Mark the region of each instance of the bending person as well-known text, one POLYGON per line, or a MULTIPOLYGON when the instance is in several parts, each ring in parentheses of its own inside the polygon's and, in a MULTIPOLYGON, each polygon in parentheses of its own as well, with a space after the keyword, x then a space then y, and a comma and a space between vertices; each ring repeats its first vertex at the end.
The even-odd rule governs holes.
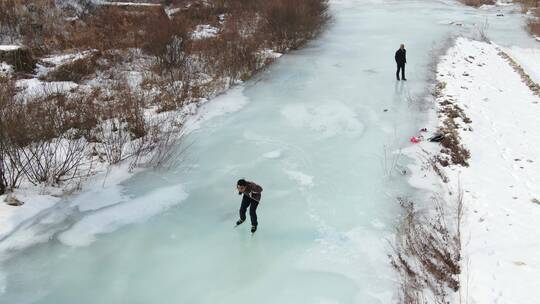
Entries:
POLYGON ((237 226, 241 224, 245 221, 247 208, 249 207, 249 212, 252 226, 251 231, 253 234, 257 229, 258 224, 256 210, 261 199, 261 193, 263 190, 263 188, 255 183, 240 179, 237 183, 237 188, 239 195, 243 195, 240 210, 239 209, 240 219, 236 223, 237 226))

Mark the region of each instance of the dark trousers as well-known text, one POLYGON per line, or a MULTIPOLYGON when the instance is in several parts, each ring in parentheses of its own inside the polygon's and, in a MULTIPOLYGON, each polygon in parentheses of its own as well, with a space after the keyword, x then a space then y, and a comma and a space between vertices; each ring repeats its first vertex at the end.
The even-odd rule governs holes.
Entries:
POLYGON ((405 66, 404 62, 403 64, 398 63, 397 66, 396 77, 398 81, 400 79, 399 75, 400 69, 401 71, 402 79, 406 79, 405 76, 405 66))
POLYGON ((252 226, 258 226, 256 210, 258 206, 259 202, 258 202, 251 198, 247 195, 243 195, 243 200, 242 198, 241 206, 239 212, 240 214, 240 218, 243 222, 246 218, 246 212, 249 205, 249 212, 252 226))

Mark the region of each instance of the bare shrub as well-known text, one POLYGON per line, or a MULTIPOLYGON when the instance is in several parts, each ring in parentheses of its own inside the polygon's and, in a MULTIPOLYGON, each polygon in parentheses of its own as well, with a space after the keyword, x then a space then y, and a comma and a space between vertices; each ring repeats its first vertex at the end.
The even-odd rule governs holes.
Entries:
POLYGON ((29 47, 33 53, 41 54, 45 53, 51 49, 57 49, 64 43, 66 31, 69 27, 65 20, 63 12, 56 5, 56 1, 52 0, 33 1, 29 0, 2 0, 0 3, 0 35, 7 36, 12 43, 22 43, 29 47))
POLYGON ((26 100, 20 101, 13 98, 3 107, 1 123, 3 169, 9 176, 6 180, 10 180, 10 188, 16 187, 22 175, 33 184, 45 183, 49 185, 57 185, 63 182, 79 177, 79 170, 85 158, 85 139, 74 137, 75 132, 69 132, 66 117, 69 113, 58 106, 63 103, 64 95, 57 94, 34 100, 26 100))
POLYGON ((485 42, 490 43, 490 40, 488 36, 489 24, 489 22, 487 18, 486 18, 482 24, 478 25, 476 25, 476 27, 478 38, 481 41, 485 42))
POLYGON ((145 102, 141 95, 132 92, 125 79, 116 83, 110 90, 110 94, 107 101, 102 101, 102 107, 100 111, 102 114, 102 121, 92 132, 92 137, 96 139, 99 149, 105 156, 108 163, 112 164, 116 164, 128 158, 133 156, 135 152, 127 148, 127 144, 135 140, 145 137, 147 133, 147 124, 144 115, 145 102))
POLYGON ((51 81, 72 81, 78 83, 89 76, 95 73, 96 69, 98 65, 97 60, 100 55, 97 53, 93 53, 83 58, 77 59, 65 64, 61 65, 50 72, 44 77, 44 80, 51 81))
POLYGON ((423 159, 423 163, 425 164, 424 169, 429 170, 431 169, 440 178, 443 183, 448 183, 449 179, 440 166, 449 166, 447 162, 445 165, 441 164, 445 161, 438 155, 433 156, 427 151, 423 149, 422 150, 423 154, 418 155, 423 159))
POLYGON ((18 187, 21 181, 23 176, 26 169, 27 164, 24 160, 21 154, 21 150, 17 147, 10 144, 10 142, 4 140, 0 140, 0 195, 12 190, 18 187))
POLYGON ((34 70, 36 62, 32 55, 30 49, 23 47, 13 50, 0 50, 0 62, 4 61, 13 66, 15 71, 17 72, 30 73, 34 70))
POLYGON ((264 15, 266 32, 269 34, 278 51, 284 51, 288 49, 295 49, 301 46, 308 40, 318 33, 321 28, 329 19, 327 12, 328 5, 326 1, 281 0, 274 0, 265 3, 264 15))
POLYGON ((434 210, 433 214, 424 215, 416 209, 413 202, 405 199, 398 199, 405 213, 402 221, 398 229, 398 240, 393 248, 394 252, 390 257, 392 265, 399 273, 401 280, 400 303, 447 303, 449 291, 456 292, 460 286, 458 277, 461 271, 460 263, 461 257, 461 233, 460 228, 462 216, 463 198, 460 190, 455 207, 449 215, 444 204, 439 199, 434 199, 434 210))
POLYGON ((80 174, 80 169, 85 158, 86 144, 84 138, 74 139, 63 136, 52 139, 36 141, 31 143, 30 145, 21 149, 24 161, 28 164, 25 169, 24 173, 28 180, 35 185, 43 183, 50 185, 59 185, 60 183, 84 176, 80 174))
POLYGON ((183 119, 178 120, 175 113, 170 115, 156 118, 150 122, 152 130, 155 130, 151 139, 154 143, 153 150, 147 162, 147 165, 153 168, 160 169, 168 169, 177 166, 181 160, 183 155, 190 145, 185 143, 185 139, 183 131, 184 121, 183 119))
POLYGON ((161 28, 157 27, 146 26, 157 20, 164 20, 168 19, 161 7, 146 7, 130 8, 126 7, 102 5, 96 8, 93 14, 87 16, 75 25, 69 33, 68 40, 68 44, 81 48, 93 48, 101 50, 115 49, 142 48, 153 35, 159 35, 161 28))
POLYGON ((123 113, 107 120, 96 129, 98 133, 96 136, 97 142, 97 153, 102 154, 107 162, 111 164, 115 164, 125 161, 129 161, 129 166, 130 170, 138 166, 144 166, 156 168, 162 168, 172 166, 180 157, 185 149, 180 148, 180 144, 183 139, 182 132, 183 120, 177 118, 178 113, 163 114, 150 118, 142 117, 143 103, 139 102, 132 103, 132 113, 123 113))
POLYGON ((116 164, 125 159, 124 152, 125 146, 129 141, 130 137, 125 127, 119 118, 113 118, 103 123, 94 131, 95 137, 98 142, 97 146, 99 150, 105 157, 106 161, 110 164, 116 164))
POLYGON ((191 43, 186 24, 182 21, 178 21, 178 19, 169 20, 168 18, 155 18, 147 21, 145 25, 147 31, 152 33, 145 42, 143 49, 148 53, 154 56, 157 60, 161 72, 165 72, 175 68, 179 69, 183 69, 190 54, 190 45, 191 43), (158 27, 160 30, 156 32, 151 32, 158 27))
POLYGON ((19 161, 17 148, 10 139, 9 135, 13 128, 18 127, 12 123, 12 119, 19 109, 16 105, 14 97, 15 95, 15 89, 14 82, 6 78, 0 78, 0 195, 16 187, 20 181, 24 167, 19 161))

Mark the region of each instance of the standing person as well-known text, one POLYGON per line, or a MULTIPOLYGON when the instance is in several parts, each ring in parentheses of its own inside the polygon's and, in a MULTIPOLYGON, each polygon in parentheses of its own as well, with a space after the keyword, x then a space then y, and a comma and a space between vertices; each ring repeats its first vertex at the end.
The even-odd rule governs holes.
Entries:
POLYGON ((257 224, 258 226, 256 210, 258 206, 261 199, 261 193, 264 189, 262 187, 253 182, 247 181, 244 179, 240 179, 237 183, 237 188, 239 195, 243 195, 240 210, 239 209, 240 219, 236 223, 237 226, 241 224, 245 221, 246 217, 246 211, 248 207, 252 226, 251 231, 253 234, 257 229, 257 224))
POLYGON ((401 44, 399 49, 396 51, 395 56, 395 60, 397 64, 397 66, 396 77, 398 81, 400 80, 399 73, 401 69, 402 80, 406 81, 405 74, 405 65, 407 61, 406 60, 406 52, 404 44, 401 44))

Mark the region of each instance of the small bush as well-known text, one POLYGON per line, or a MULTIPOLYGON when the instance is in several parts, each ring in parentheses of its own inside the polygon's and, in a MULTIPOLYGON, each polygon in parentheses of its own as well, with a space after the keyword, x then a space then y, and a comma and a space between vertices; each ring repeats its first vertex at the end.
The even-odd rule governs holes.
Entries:
POLYGON ((399 303, 448 303, 450 291, 456 292, 460 288, 459 275, 461 271, 460 261, 461 257, 461 233, 460 229, 463 209, 463 196, 461 190, 456 202, 455 209, 450 209, 441 202, 435 198, 432 214, 426 215, 417 210, 413 202, 400 197, 399 201, 405 212, 402 222, 398 228, 397 239, 394 249, 394 253, 390 256, 392 266, 398 271, 401 281, 399 303), (426 292, 430 295, 431 302, 426 301, 426 292))
POLYGON ((50 81, 72 81, 78 83, 89 76, 94 74, 98 66, 97 60, 100 56, 97 54, 92 54, 86 57, 81 58, 59 66, 45 76, 45 80, 50 81))
POLYGON ((269 36, 271 41, 276 44, 277 50, 282 52, 288 49, 295 49, 299 47, 318 33, 323 25, 328 21, 329 17, 327 13, 328 5, 326 1, 283 0, 275 0, 266 2, 264 10, 265 31, 269 36))
POLYGON ((33 57, 29 49, 22 47, 16 50, 4 51, 0 50, 0 62, 4 61, 13 66, 16 72, 21 72, 30 73, 34 70, 36 62, 33 57))

